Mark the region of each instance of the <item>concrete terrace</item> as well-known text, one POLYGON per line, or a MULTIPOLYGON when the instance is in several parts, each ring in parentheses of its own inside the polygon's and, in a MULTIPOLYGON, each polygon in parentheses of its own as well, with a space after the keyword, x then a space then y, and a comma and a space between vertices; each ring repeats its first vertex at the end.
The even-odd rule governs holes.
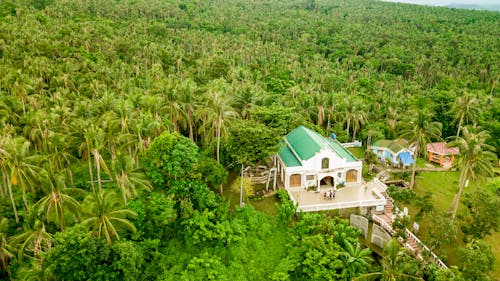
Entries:
POLYGON ((349 208, 360 207, 377 207, 382 208, 386 204, 386 200, 376 182, 371 181, 365 184, 357 184, 355 183, 349 184, 345 187, 337 189, 335 199, 324 198, 324 192, 331 189, 330 187, 322 187, 320 192, 313 190, 304 190, 303 188, 291 189, 288 192, 292 201, 298 204, 298 211, 312 211, 329 210, 349 208))

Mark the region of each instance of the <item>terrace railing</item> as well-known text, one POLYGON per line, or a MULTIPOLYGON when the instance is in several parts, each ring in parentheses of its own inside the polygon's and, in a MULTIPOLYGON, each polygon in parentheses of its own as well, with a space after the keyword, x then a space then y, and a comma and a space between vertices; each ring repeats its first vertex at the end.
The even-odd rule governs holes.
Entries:
MULTIPOLYGON (((411 231, 406 228, 405 229, 405 233, 409 239, 411 239, 416 242, 423 252, 427 252, 429 254, 429 258, 439 267, 447 269, 447 267, 445 263, 441 260, 440 260, 438 256, 429 249, 423 242, 419 240, 417 236, 412 233, 411 231)), ((416 251, 416 255, 419 259, 423 259, 422 255, 418 254, 418 249, 413 249, 413 251, 416 251)), ((412 248, 411 245, 410 248, 412 248)))

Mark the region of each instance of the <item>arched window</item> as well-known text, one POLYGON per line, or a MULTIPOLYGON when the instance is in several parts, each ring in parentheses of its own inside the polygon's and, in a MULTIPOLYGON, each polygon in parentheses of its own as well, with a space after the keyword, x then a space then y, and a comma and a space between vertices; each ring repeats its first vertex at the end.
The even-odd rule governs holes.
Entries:
POLYGON ((328 169, 329 167, 329 158, 323 158, 322 160, 322 164, 321 168, 324 169, 328 169))

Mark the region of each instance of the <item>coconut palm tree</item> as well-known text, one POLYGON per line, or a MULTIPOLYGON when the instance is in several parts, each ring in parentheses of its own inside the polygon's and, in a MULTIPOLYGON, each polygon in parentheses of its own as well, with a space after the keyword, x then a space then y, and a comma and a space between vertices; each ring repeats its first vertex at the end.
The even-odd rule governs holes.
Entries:
POLYGON ((441 123, 432 121, 432 114, 424 109, 414 109, 408 113, 408 117, 402 124, 403 128, 401 132, 401 137, 407 138, 410 145, 413 145, 414 149, 414 160, 412 168, 412 173, 410 187, 412 189, 414 185, 415 181, 416 163, 418 158, 421 154, 426 156, 426 144, 431 142, 431 139, 438 139, 441 135, 441 123))
POLYGON ((11 250, 11 248, 7 240, 7 235, 4 230, 8 227, 8 222, 7 218, 2 218, 0 221, 0 267, 3 271, 8 273, 10 276, 9 264, 9 260, 14 256, 11 250))
POLYGON ((411 275, 404 272, 404 266, 409 262, 413 261, 413 257, 410 256, 405 249, 400 247, 399 243, 393 239, 386 246, 384 250, 384 255, 382 261, 382 270, 379 272, 364 274, 351 280, 355 281, 368 280, 373 280, 373 277, 377 277, 382 281, 414 280, 418 280, 423 281, 421 277, 411 275))
POLYGON ((131 217, 135 217, 137 214, 133 211, 123 207, 123 205, 117 197, 115 192, 108 190, 104 190, 94 193, 86 197, 83 210, 87 210, 86 219, 82 221, 82 224, 86 225, 92 229, 97 237, 104 237, 109 245, 111 244, 113 238, 119 239, 119 231, 122 229, 127 229, 135 233, 136 229, 135 226, 126 218, 131 217))
POLYGON ((29 192, 35 192, 37 182, 41 180, 44 174, 39 164, 44 160, 43 156, 35 154, 31 155, 29 150, 30 144, 27 140, 22 137, 9 138, 10 136, 5 143, 4 151, 8 153, 3 153, 2 166, 2 174, 4 178, 4 182, 7 186, 15 212, 16 222, 19 222, 15 205, 12 187, 21 189, 23 201, 27 211, 29 206, 26 194, 29 192))
POLYGON ((372 262, 371 253, 371 249, 367 248, 362 249, 359 243, 356 243, 354 247, 348 240, 344 240, 343 244, 344 252, 340 252, 340 256, 344 266, 343 266, 341 274, 343 278, 347 281, 351 280, 362 273, 367 271, 370 266, 370 262, 372 262))
POLYGON ((453 219, 455 217, 462 192, 469 180, 475 181, 484 177, 493 176, 493 162, 496 156, 493 152, 495 148, 485 143, 489 137, 488 131, 480 131, 480 127, 473 128, 472 132, 466 127, 462 127, 462 137, 456 137, 455 140, 450 143, 450 146, 458 147, 460 152, 459 156, 455 159, 455 164, 460 170, 459 184, 457 193, 454 198, 450 208, 453 219))
POLYGON ((200 114, 203 123, 200 129, 205 136, 205 139, 209 140, 215 138, 217 143, 216 146, 216 159, 220 164, 220 143, 222 138, 226 138, 228 134, 228 128, 233 120, 235 120, 238 116, 237 112, 231 107, 231 98, 228 94, 228 85, 222 78, 209 83, 205 98, 205 103, 203 108, 201 109, 200 114))
POLYGON ((47 223, 54 222, 63 230, 67 222, 67 218, 70 214, 74 217, 77 217, 81 210, 79 202, 74 197, 74 195, 84 195, 84 190, 75 188, 66 188, 65 177, 64 171, 58 173, 52 170, 49 174, 49 182, 50 190, 47 191, 46 195, 39 200, 33 207, 38 210, 39 213, 44 212, 47 223))
POLYGON ((353 140, 355 139, 357 130, 359 130, 363 124, 367 122, 367 114, 364 109, 363 104, 359 99, 355 98, 348 98, 346 101, 343 114, 344 114, 344 120, 346 124, 347 139, 349 139, 349 132, 352 125, 353 131, 353 140))
POLYGON ((103 130, 90 121, 76 121, 72 127, 73 137, 77 140, 79 153, 83 156, 82 157, 87 159, 91 186, 94 193, 95 192, 94 183, 93 167, 95 165, 99 190, 102 190, 101 168, 110 176, 110 172, 101 154, 105 144, 105 135, 103 130), (92 163, 92 157, 94 161, 94 165, 92 163))
POLYGON ((173 90, 175 96, 177 100, 179 108, 182 113, 181 117, 183 122, 180 123, 184 126, 187 126, 189 133, 189 138, 194 141, 194 128, 195 124, 194 117, 198 104, 196 92, 198 91, 198 86, 193 80, 188 78, 183 80, 176 84, 173 90))
POLYGON ((24 257, 28 257, 32 258, 36 261, 41 259, 43 253, 50 251, 53 241, 53 235, 47 232, 45 224, 36 218, 33 224, 27 223, 25 224, 23 232, 10 238, 9 241, 13 247, 17 248, 18 254, 18 259, 22 262, 24 257))
POLYGON ((119 154, 116 159, 112 161, 111 165, 111 169, 114 176, 115 181, 119 188, 123 198, 125 205, 127 205, 128 199, 137 197, 138 195, 137 190, 140 188, 149 191, 152 189, 151 183, 149 181, 143 171, 135 167, 134 163, 134 159, 125 154, 119 154))
POLYGON ((457 133, 456 137, 458 138, 462 127, 463 122, 476 122, 477 118, 479 115, 479 101, 474 95, 470 94, 465 94, 467 95, 460 96, 456 99, 452 106, 451 110, 454 115, 454 121, 457 122, 457 133))

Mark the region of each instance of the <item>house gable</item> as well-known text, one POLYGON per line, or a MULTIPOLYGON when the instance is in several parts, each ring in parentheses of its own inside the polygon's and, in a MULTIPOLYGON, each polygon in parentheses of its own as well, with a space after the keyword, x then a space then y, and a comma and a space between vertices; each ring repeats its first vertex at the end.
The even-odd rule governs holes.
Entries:
POLYGON ((298 167, 302 166, 317 169, 321 169, 322 158, 330 158, 329 167, 339 166, 348 162, 355 162, 360 161, 345 148, 336 140, 321 136, 321 135, 303 126, 299 126, 283 138, 282 144, 283 146, 278 154, 286 167, 298 167))

